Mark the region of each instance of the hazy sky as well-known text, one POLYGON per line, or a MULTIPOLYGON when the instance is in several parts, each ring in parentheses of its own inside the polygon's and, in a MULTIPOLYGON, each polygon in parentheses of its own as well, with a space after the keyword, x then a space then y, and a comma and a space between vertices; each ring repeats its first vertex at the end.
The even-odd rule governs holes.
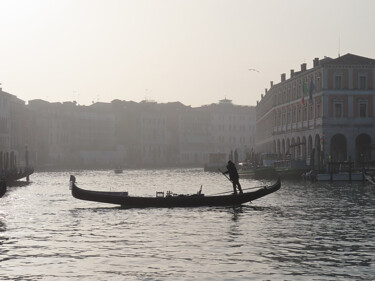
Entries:
POLYGON ((215 102, 225 97, 232 99, 235 104, 254 105, 271 82, 280 83, 280 74, 285 72, 288 79, 291 69, 300 70, 300 64, 306 62, 309 69, 314 58, 328 56, 333 58, 348 53, 375 58, 374 14, 375 0, 316 0, 312 1, 296 0, 253 1, 221 0, 64 0, 0 0, 0 81, 2 89, 26 101, 40 98, 51 102, 76 100, 80 104, 88 105, 95 101, 109 102, 114 99, 139 101, 149 99, 164 102, 180 101, 186 105, 198 106, 215 102), (247 70, 255 67, 259 72, 247 70))

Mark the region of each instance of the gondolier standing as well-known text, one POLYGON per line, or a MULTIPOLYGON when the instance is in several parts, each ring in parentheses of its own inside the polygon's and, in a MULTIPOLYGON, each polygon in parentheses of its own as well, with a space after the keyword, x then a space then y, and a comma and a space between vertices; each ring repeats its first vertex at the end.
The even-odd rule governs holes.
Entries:
POLYGON ((235 164, 230 160, 229 159, 227 166, 226 165, 227 171, 223 173, 228 174, 229 174, 229 177, 233 184, 234 195, 235 194, 237 194, 237 189, 235 188, 238 188, 240 194, 244 194, 243 193, 241 186, 239 182, 239 177, 235 164))

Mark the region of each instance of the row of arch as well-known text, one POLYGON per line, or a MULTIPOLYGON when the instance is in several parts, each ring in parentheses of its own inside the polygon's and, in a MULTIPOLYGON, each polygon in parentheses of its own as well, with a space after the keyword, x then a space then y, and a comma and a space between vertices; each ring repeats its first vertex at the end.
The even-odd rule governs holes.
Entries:
POLYGON ((329 155, 332 161, 349 161, 354 160, 357 162, 362 162, 371 161, 371 149, 372 139, 368 134, 362 133, 355 138, 355 144, 354 153, 352 156, 348 151, 348 144, 347 137, 342 134, 336 134, 331 137, 331 139, 326 141, 325 137, 321 137, 318 133, 314 136, 299 136, 290 138, 273 140, 273 153, 278 154, 280 159, 306 160, 312 160, 316 163, 321 163, 325 157, 324 153, 326 153, 326 157, 329 155), (323 153, 323 145, 328 145, 324 147, 326 151, 323 153), (313 159, 311 159, 311 155, 315 155, 313 159), (353 157, 355 159, 349 159, 353 157))
POLYGON ((314 138, 310 135, 307 137, 305 136, 293 138, 281 139, 275 140, 273 144, 273 152, 279 155, 279 158, 287 158, 297 160, 305 160, 309 159, 311 155, 314 147, 318 155, 321 151, 321 138, 318 133, 314 138))
MULTIPOLYGON (((354 157, 356 162, 368 162, 372 160, 372 139, 368 134, 362 133, 357 136, 355 140, 355 152, 354 157)), ((332 158, 336 161, 341 161, 350 160, 351 155, 348 155, 347 142, 346 137, 342 134, 337 134, 332 137, 331 142, 331 154, 332 158)))

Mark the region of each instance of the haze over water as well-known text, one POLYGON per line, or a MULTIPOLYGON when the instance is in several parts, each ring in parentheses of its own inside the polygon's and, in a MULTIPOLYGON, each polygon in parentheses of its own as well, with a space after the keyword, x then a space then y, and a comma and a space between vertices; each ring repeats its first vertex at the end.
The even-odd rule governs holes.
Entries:
MULTIPOLYGON (((367 184, 283 182, 280 191, 238 208, 121 209, 116 206, 77 200, 72 197, 68 187, 69 175, 74 173, 81 188, 98 190, 127 191, 133 195, 147 195, 154 196, 156 191, 172 191, 176 193, 196 193, 203 184, 203 192, 207 195, 231 190, 231 185, 221 174, 206 173, 201 169, 166 169, 162 170, 125 170, 123 174, 116 175, 113 171, 84 171, 42 172, 32 175, 30 185, 11 187, 0 201, 0 280, 371 280, 375 274, 375 188, 367 184)), ((243 188, 273 183, 242 179, 243 188)))

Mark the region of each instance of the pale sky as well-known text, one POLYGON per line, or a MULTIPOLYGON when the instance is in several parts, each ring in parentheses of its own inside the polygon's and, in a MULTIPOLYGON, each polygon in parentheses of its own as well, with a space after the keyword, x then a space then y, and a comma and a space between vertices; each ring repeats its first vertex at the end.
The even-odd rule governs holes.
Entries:
POLYGON ((214 103, 225 97, 240 105, 255 105, 265 88, 269 88, 270 82, 279 83, 281 72, 290 77, 290 69, 300 70, 300 65, 305 62, 311 69, 313 58, 333 57, 350 53, 375 59, 375 26, 374 21, 375 1, 369 0, 281 0, 224 0, 20 0, 0 0, 0 81, 2 89, 27 102, 33 99, 43 99, 51 102, 76 101, 82 105, 89 105, 94 101, 109 102, 114 99, 138 101, 149 99, 162 103, 179 101, 186 105, 198 106, 214 103), (249 67, 260 71, 248 71, 249 67))

